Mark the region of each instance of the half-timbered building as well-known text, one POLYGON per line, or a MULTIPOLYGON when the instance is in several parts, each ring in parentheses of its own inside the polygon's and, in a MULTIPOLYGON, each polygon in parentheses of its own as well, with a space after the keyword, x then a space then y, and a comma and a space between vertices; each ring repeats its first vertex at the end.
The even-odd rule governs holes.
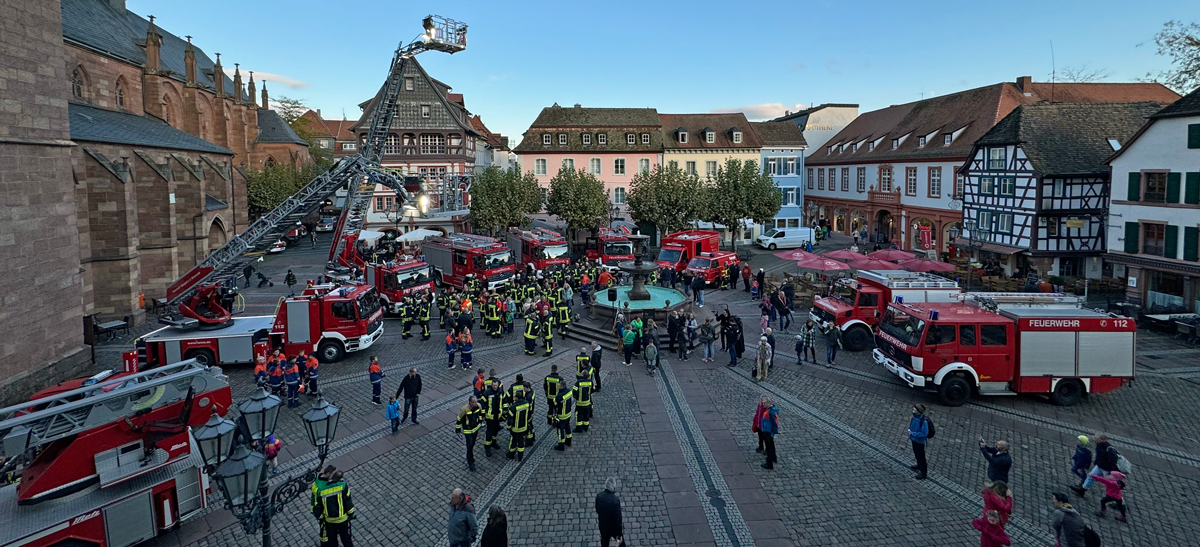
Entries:
POLYGON ((1106 262, 1111 263, 1114 277, 1125 279, 1126 290, 1125 301, 1138 306, 1146 313, 1200 312, 1200 88, 1152 115, 1131 140, 1108 160, 1115 188, 1109 214, 1106 262))
MULTIPOLYGON (((1042 277, 1054 275, 1099 278, 1106 231, 1105 220, 1109 204, 1111 183, 1106 159, 1135 133, 1145 119, 1163 106, 1157 102, 1070 104, 1046 102, 1019 106, 976 141, 970 158, 960 170, 966 174, 963 215, 966 225, 987 229, 976 234, 979 254, 1002 265, 1006 273, 1026 272, 1031 265, 1042 277)), ((970 243, 966 237, 958 239, 955 245, 970 243)))

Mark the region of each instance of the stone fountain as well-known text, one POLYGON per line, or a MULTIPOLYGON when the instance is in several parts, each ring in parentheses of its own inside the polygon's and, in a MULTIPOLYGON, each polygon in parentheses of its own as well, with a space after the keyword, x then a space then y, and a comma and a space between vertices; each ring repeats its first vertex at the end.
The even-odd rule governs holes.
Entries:
POLYGON ((628 301, 651 300, 651 295, 645 286, 648 274, 659 267, 653 263, 647 264, 643 262, 645 243, 650 237, 642 234, 632 234, 627 236, 633 244, 635 260, 621 262, 616 266, 622 271, 632 274, 632 285, 628 292, 628 301))

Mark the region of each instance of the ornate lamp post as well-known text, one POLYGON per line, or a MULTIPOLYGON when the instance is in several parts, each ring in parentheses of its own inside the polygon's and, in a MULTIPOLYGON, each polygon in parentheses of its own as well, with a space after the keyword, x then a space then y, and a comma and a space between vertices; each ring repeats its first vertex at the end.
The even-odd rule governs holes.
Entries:
POLYGON ((955 227, 950 228, 950 236, 952 240, 957 240, 961 235, 967 237, 968 241, 967 248, 969 252, 968 261, 968 277, 964 291, 969 294, 970 283, 973 267, 974 252, 982 248, 983 243, 990 240, 991 233, 990 229, 984 228, 977 228, 977 222, 974 220, 965 220, 963 229, 955 227))
POLYGON ((318 449, 319 461, 314 467, 297 476, 291 476, 269 493, 269 478, 266 469, 265 442, 274 432, 281 402, 279 398, 259 388, 250 399, 238 405, 241 415, 236 423, 213 414, 206 424, 194 430, 193 435, 206 465, 206 471, 214 479, 225 498, 225 506, 238 520, 247 534, 262 533, 263 547, 271 546, 270 526, 272 517, 290 503, 308 491, 325 461, 338 424, 339 409, 320 397, 303 416, 308 443, 318 449))

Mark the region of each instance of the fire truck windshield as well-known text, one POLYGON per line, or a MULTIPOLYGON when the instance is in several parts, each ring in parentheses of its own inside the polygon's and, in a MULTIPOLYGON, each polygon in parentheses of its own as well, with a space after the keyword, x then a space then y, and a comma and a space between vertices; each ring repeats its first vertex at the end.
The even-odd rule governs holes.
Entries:
POLYGON ((914 347, 918 345, 926 325, 924 321, 901 310, 893 307, 889 307, 880 324, 880 329, 904 343, 914 347))
POLYGON ((837 284, 835 297, 848 305, 853 306, 856 300, 857 291, 852 287, 841 284, 837 284))
POLYGON ((680 260, 682 256, 682 250, 676 249, 662 248, 656 261, 667 262, 673 264, 677 264, 680 260))
POLYGON ((378 295, 375 290, 369 290, 358 297, 356 301, 356 306, 360 319, 369 319, 380 307, 378 295))
POLYGON ((603 254, 608 255, 633 255, 633 250, 632 243, 627 241, 623 242, 605 242, 603 254))
POLYGON ((711 260, 706 258, 693 258, 688 265, 689 268, 706 269, 710 267, 711 260))
POLYGON ((396 278, 398 285, 402 288, 406 288, 429 282, 431 268, 427 265, 418 268, 414 268, 398 272, 397 271, 396 278))
POLYGON ((537 250, 537 259, 556 259, 565 256, 569 250, 566 244, 556 244, 554 245, 549 245, 541 247, 537 250))
POLYGON ((513 261, 511 252, 507 251, 499 251, 476 257, 475 262, 476 268, 482 270, 488 270, 503 267, 512 264, 513 261))

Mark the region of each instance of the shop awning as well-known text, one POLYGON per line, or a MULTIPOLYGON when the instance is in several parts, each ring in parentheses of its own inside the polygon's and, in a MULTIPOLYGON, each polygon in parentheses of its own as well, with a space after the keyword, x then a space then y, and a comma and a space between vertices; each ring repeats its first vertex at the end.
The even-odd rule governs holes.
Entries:
MULTIPOLYGON (((980 243, 976 241, 976 245, 980 245, 980 250, 998 254, 1011 255, 1020 254, 1029 250, 1027 248, 1015 247, 988 242, 980 243)), ((970 242, 967 238, 959 238, 953 240, 951 243, 957 247, 967 248, 970 242)))

